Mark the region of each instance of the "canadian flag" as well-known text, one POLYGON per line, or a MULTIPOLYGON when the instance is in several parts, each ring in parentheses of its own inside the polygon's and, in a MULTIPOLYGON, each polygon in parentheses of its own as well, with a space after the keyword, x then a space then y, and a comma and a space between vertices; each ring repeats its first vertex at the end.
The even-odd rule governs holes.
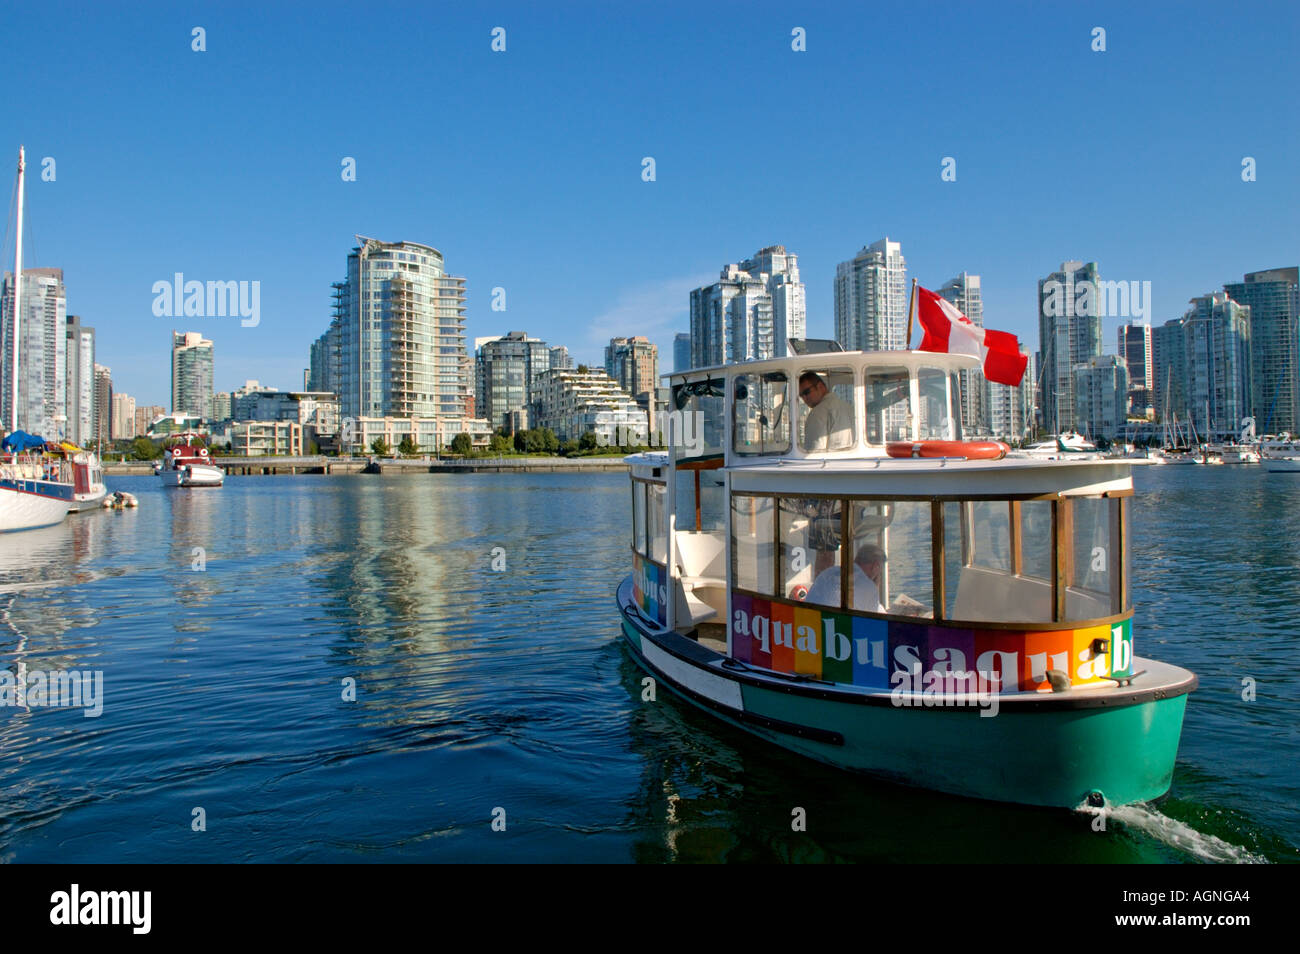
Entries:
POLYGON ((934 352, 968 354, 980 359, 985 378, 989 381, 1018 387, 1022 380, 1027 366, 1028 355, 1021 353, 1018 338, 1014 334, 979 328, 949 302, 930 290, 917 286, 917 308, 924 335, 918 350, 934 352))

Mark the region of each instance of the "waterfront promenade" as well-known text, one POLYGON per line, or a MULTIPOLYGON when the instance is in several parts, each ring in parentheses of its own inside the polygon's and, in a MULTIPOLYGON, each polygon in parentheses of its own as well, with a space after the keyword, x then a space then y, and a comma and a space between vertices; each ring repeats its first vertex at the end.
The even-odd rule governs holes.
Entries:
MULTIPOLYGON (((344 458, 313 455, 307 456, 240 457, 234 456, 213 458, 213 463, 230 475, 354 474, 479 473, 586 473, 627 471, 621 457, 562 458, 558 457, 506 457, 459 459, 419 458, 344 458)), ((153 461, 108 462, 103 465, 107 476, 146 475, 153 473, 153 461)))

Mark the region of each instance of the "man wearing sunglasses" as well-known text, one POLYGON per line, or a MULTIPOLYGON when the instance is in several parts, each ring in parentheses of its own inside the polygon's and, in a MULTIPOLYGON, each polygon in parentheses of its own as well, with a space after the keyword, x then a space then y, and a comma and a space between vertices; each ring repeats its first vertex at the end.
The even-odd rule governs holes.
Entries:
POLYGON ((821 376, 813 372, 804 372, 799 379, 799 396, 810 409, 804 423, 803 448, 805 452, 833 451, 851 447, 854 442, 854 416, 852 406, 829 388, 821 376))

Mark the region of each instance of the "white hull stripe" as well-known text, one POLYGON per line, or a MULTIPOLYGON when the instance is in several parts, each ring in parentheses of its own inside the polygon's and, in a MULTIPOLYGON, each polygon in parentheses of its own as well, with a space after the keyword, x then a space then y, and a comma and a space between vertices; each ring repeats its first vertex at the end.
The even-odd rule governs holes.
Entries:
POLYGON ((641 640, 641 653, 651 665, 678 684, 714 702, 738 712, 743 711, 741 687, 738 683, 724 677, 709 673, 664 651, 644 636, 641 640))

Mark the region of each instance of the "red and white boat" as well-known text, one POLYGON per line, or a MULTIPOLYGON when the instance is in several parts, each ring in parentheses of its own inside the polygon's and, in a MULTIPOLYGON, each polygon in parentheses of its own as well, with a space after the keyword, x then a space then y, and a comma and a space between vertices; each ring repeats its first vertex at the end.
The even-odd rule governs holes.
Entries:
POLYGON ((199 436, 191 433, 178 435, 180 442, 165 449, 163 462, 154 468, 165 487, 218 487, 222 485, 225 473, 212 463, 208 449, 191 442, 199 436))
POLYGON ((47 455, 66 461, 73 486, 72 498, 69 505, 69 512, 80 512, 100 509, 107 492, 103 479, 102 463, 97 455, 67 442, 56 444, 47 443, 45 449, 47 455))

